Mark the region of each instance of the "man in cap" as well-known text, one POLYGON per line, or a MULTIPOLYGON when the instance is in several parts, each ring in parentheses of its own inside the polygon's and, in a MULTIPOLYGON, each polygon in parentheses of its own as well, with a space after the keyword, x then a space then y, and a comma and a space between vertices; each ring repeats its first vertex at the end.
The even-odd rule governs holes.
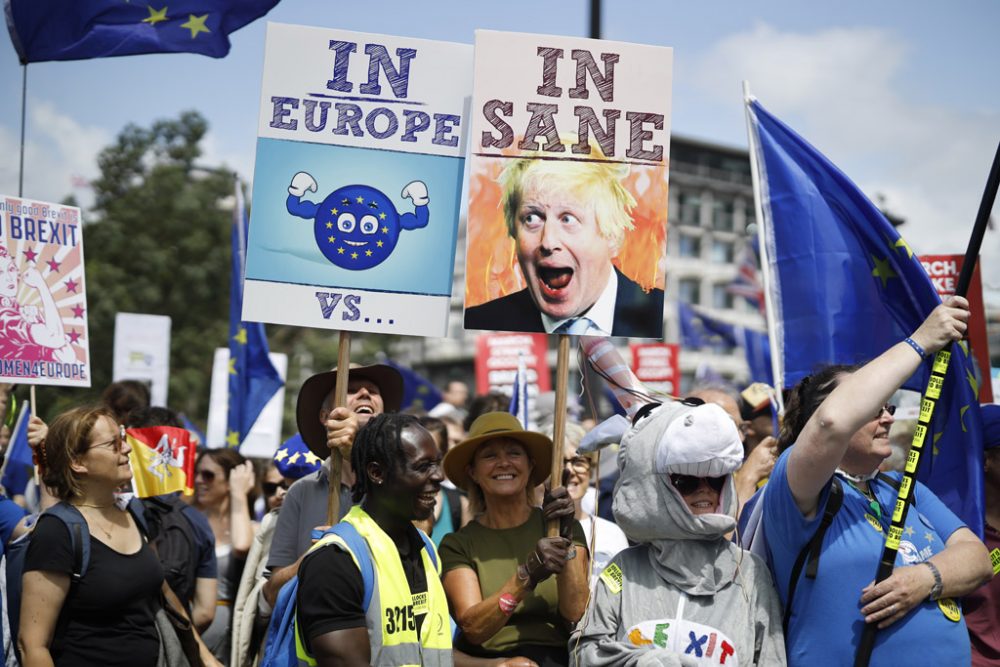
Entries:
POLYGON ((984 541, 989 550, 994 574, 993 579, 964 598, 963 605, 971 641, 973 667, 998 664, 1000 660, 1000 579, 997 575, 1000 570, 1000 405, 982 405, 984 444, 984 484, 985 506, 984 541))
POLYGON ((367 366, 352 366, 349 371, 346 406, 335 406, 334 391, 338 370, 312 375, 303 385, 298 396, 296 415, 299 432, 312 453, 326 460, 320 470, 297 481, 289 490, 278 518, 267 566, 270 577, 263 590, 265 600, 272 606, 283 584, 297 574, 301 558, 313 543, 313 530, 327 525, 327 500, 329 492, 329 456, 334 449, 339 450, 344 460, 340 485, 340 518, 347 514, 352 504, 351 489, 354 482, 354 473, 350 465, 350 451, 359 428, 375 415, 400 410, 404 382, 398 371, 388 365, 375 364, 367 366))

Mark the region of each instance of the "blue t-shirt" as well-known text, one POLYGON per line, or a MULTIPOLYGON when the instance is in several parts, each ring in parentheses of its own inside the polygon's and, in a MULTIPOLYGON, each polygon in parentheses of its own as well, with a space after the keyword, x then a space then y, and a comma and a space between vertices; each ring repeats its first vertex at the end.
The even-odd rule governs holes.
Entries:
MULTIPOLYGON (((876 574, 897 493, 895 489, 883 480, 873 479, 871 484, 882 510, 880 520, 863 494, 842 479, 843 503, 824 536, 817 578, 809 579, 801 573, 785 638, 789 666, 851 665, 864 628, 860 600, 863 590, 876 574)), ((871 667, 905 665, 969 665, 971 658, 969 639, 964 619, 950 621, 936 602, 925 600, 892 626, 878 632, 870 663, 871 667)), ((796 505, 789 486, 787 468, 791 448, 779 457, 763 495, 763 519, 772 571, 783 605, 787 600, 789 579, 796 558, 819 526, 829 495, 830 483, 823 489, 815 517, 806 520, 796 505)), ((918 483, 915 492, 916 503, 908 512, 895 567, 919 563, 942 551, 950 534, 965 525, 926 487, 918 483)))
POLYGON ((217 578, 218 574, 215 547, 215 539, 209 523, 203 514, 195 508, 185 504, 181 511, 191 525, 196 544, 198 564, 196 572, 196 578, 217 578))
POLYGON ((0 495, 0 556, 5 552, 5 548, 10 539, 13 532, 19 522, 27 515, 27 511, 5 496, 0 495))

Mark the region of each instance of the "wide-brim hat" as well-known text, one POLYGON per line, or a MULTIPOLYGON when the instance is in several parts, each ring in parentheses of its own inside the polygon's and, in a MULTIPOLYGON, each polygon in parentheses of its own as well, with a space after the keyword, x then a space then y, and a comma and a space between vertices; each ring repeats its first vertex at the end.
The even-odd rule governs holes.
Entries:
MULTIPOLYGON (((296 413, 298 430, 306 444, 313 453, 324 459, 330 454, 325 427, 319 420, 320 411, 326 398, 335 387, 338 371, 336 368, 330 371, 313 375, 304 382, 298 394, 296 413)), ((403 378, 395 368, 382 364, 374 364, 366 366, 351 364, 349 371, 348 381, 360 379, 369 380, 378 387, 383 403, 385 412, 396 412, 400 409, 403 393, 403 378)))
POLYGON ((533 486, 540 484, 549 476, 551 470, 553 441, 545 435, 525 430, 515 416, 505 412, 488 412, 477 418, 471 425, 466 439, 449 449, 443 460, 444 471, 449 480, 457 486, 468 491, 474 484, 467 471, 476 451, 481 444, 497 438, 506 438, 517 441, 524 446, 532 460, 533 466, 530 482, 533 486))

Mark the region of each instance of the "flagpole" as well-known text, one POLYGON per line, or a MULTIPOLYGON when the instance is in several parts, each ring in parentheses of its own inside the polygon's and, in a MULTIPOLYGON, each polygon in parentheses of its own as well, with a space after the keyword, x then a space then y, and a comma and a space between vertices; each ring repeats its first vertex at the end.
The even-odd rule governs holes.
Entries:
POLYGON ((22 81, 21 127, 20 142, 20 158, 19 173, 18 196, 19 198, 23 197, 24 156, 25 152, 26 116, 26 97, 27 75, 27 62, 22 65, 23 70, 22 81))
POLYGON ((748 81, 742 81, 743 99, 747 125, 749 155, 757 225, 757 230, 762 279, 764 289, 765 319, 771 356, 771 365, 777 404, 779 414, 784 414, 783 393, 783 379, 782 357, 775 331, 777 321, 772 290, 771 270, 764 226, 767 224, 764 214, 760 183, 759 143, 754 128, 749 105, 751 98, 748 81))
MULTIPOLYGON (((901 482, 885 544, 875 579, 876 584, 892 575, 907 514, 912 501, 922 451, 938 399, 942 393, 954 343, 950 343, 935 355, 929 380, 921 400, 918 423, 913 436, 910 452, 901 482)), ((965 298, 973 274, 989 218, 1000 184, 1000 145, 998 145, 967 249, 955 294, 965 298)), ((854 667, 868 667, 879 627, 874 623, 866 623, 858 646, 854 667)), ((955 601, 948 600, 957 608, 955 601)), ((946 602, 942 598, 939 605, 946 602)))
MULTIPOLYGON (((339 449, 333 449, 330 455, 328 504, 327 509, 327 524, 331 526, 338 522, 340 510, 340 488, 343 465, 343 455, 339 449)), ((346 401, 350 363, 350 332, 343 329, 340 333, 337 370, 334 390, 335 406, 342 407, 346 406, 346 401)))
MULTIPOLYGON (((561 484, 563 464, 563 447, 566 416, 570 334, 560 334, 558 343, 554 417, 553 426, 553 446, 551 458, 551 468, 549 480, 549 489, 556 488, 561 484)), ((559 519, 551 519, 547 525, 547 536, 552 537, 559 536, 559 519)))

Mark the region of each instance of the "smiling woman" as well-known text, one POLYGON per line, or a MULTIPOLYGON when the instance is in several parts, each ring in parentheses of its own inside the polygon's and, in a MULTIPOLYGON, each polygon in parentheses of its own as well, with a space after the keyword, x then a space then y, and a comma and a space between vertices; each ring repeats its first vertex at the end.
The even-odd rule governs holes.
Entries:
POLYGON ((505 412, 487 412, 471 424, 468 438, 449 450, 443 462, 448 479, 469 493, 470 507, 478 516, 459 531, 446 536, 441 545, 444 587, 461 632, 455 648, 478 658, 526 657, 542 665, 567 665, 568 627, 581 618, 586 604, 589 555, 581 526, 574 518, 575 506, 567 490, 562 486, 546 493, 542 509, 531 505, 534 489, 550 475, 552 441, 544 435, 525 431, 515 417, 505 412), (559 537, 545 537, 545 519, 557 519, 561 525, 559 537))
POLYGON ((104 408, 77 408, 61 415, 52 421, 44 441, 35 449, 43 482, 61 501, 64 508, 81 514, 89 528, 90 554, 89 566, 82 578, 70 585, 75 566, 74 549, 65 523, 43 512, 34 530, 25 558, 19 640, 24 665, 54 664, 156 665, 159 643, 153 615, 164 575, 158 559, 142 536, 133 516, 115 506, 115 491, 131 479, 128 457, 130 449, 121 428, 104 408))

